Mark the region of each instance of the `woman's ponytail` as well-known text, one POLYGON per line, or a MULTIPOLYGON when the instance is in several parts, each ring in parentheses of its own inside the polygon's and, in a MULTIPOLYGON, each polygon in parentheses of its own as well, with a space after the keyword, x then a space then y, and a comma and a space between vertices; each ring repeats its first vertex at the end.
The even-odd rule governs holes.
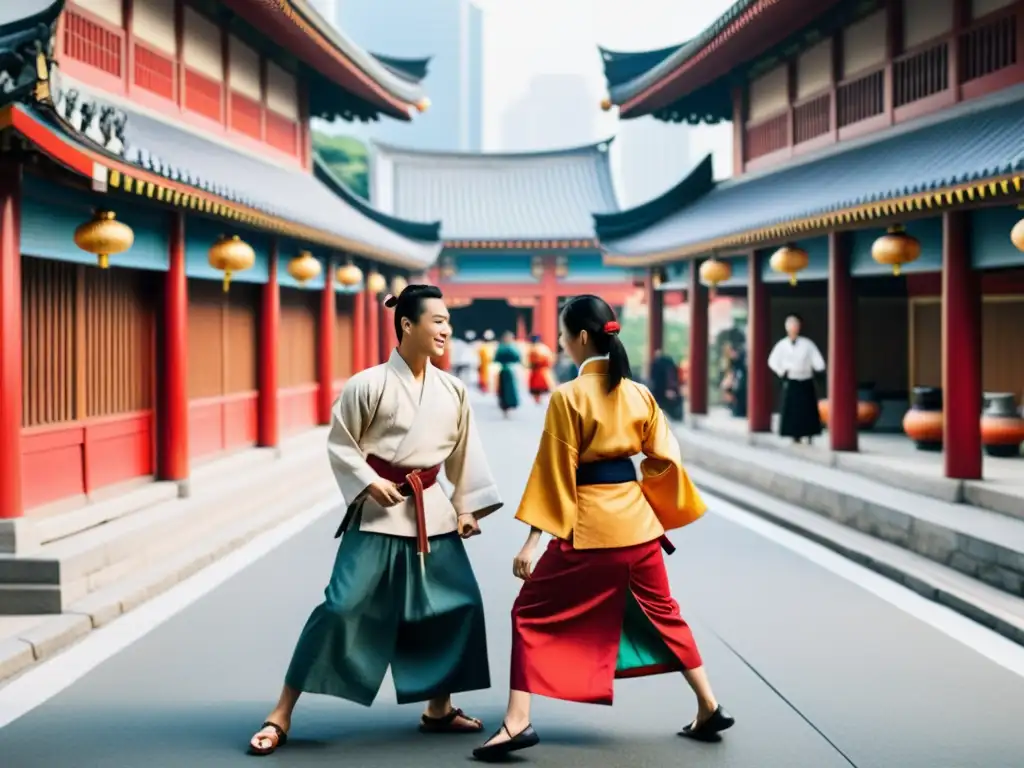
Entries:
POLYGON ((576 336, 585 331, 590 335, 597 352, 608 357, 606 384, 606 391, 610 393, 616 389, 623 380, 632 376, 627 352, 619 337, 620 326, 611 307, 602 298, 591 295, 583 295, 572 298, 565 306, 562 312, 562 321, 566 329, 576 336))
POLYGON ((606 390, 610 393, 617 388, 623 379, 631 378, 631 370, 627 352, 617 333, 610 334, 608 342, 608 364, 606 390))

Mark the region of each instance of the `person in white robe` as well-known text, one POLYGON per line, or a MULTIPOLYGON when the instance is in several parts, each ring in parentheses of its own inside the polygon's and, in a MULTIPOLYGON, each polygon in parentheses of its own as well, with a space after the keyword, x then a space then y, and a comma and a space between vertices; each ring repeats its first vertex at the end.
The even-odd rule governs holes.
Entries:
POLYGON ((779 427, 779 435, 792 438, 797 444, 805 438, 808 443, 822 432, 814 375, 825 370, 825 362, 817 346, 808 338, 800 335, 802 320, 797 314, 790 314, 785 321, 786 337, 775 345, 768 359, 768 367, 783 380, 779 427))
POLYGON ((249 745, 254 754, 269 754, 285 743, 295 705, 302 692, 326 694, 370 706, 390 666, 399 704, 427 701, 419 727, 426 732, 479 732, 483 723, 452 706, 452 693, 490 688, 483 606, 479 589, 462 541, 480 532, 479 520, 503 505, 480 443, 464 383, 432 364, 443 355, 452 330, 441 293, 435 286, 409 285, 397 299, 389 295, 384 304, 394 308, 398 347, 387 362, 356 374, 347 383, 333 409, 328 448, 330 462, 347 508, 337 535, 342 537, 323 603, 314 609, 301 634, 289 666, 279 702, 249 745), (437 480, 442 470, 453 490, 450 498, 437 480))

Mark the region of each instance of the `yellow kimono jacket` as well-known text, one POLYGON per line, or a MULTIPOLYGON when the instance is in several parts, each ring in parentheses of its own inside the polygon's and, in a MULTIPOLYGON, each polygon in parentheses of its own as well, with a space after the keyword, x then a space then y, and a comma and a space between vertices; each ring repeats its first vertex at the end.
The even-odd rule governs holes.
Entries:
POLYGON ((516 518, 559 539, 572 540, 575 549, 601 549, 630 546, 658 539, 668 530, 679 528, 699 519, 707 509, 682 464, 680 448, 652 394, 646 387, 626 379, 610 394, 605 391, 607 361, 600 359, 585 363, 580 376, 555 390, 550 399, 540 446, 516 518), (606 459, 630 457, 643 453, 639 483, 576 486, 576 469, 580 464, 606 459))

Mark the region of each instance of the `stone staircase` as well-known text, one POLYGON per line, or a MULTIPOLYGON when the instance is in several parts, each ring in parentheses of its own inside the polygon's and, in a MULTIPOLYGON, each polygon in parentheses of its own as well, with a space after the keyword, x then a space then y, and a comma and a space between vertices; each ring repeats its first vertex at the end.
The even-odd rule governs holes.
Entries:
POLYGON ((263 531, 332 497, 340 501, 325 454, 325 430, 318 429, 286 442, 280 450, 254 449, 195 468, 188 498, 179 498, 176 483, 152 483, 106 501, 53 515, 19 520, 17 534, 6 538, 10 554, 0 554, 0 615, 22 615, 72 613, 89 616, 95 627, 164 590, 263 531))

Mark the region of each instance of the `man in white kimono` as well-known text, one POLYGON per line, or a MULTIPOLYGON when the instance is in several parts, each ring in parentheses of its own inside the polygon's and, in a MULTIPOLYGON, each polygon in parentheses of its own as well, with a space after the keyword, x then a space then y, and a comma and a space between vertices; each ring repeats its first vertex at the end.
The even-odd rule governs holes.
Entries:
POLYGON ((797 314, 790 314, 785 321, 786 337, 776 344, 768 359, 769 368, 783 380, 782 399, 780 413, 779 435, 790 437, 797 443, 806 438, 809 445, 814 436, 820 435, 822 430, 813 375, 825 371, 825 361, 813 341, 800 335, 802 320, 797 314))
POLYGON ((250 744, 250 752, 267 755, 285 743, 293 710, 301 691, 331 695, 370 706, 390 665, 399 703, 428 702, 419 727, 426 732, 480 731, 482 723, 452 706, 451 693, 490 688, 483 607, 480 592, 461 539, 479 534, 479 519, 503 506, 476 433, 464 383, 430 363, 442 356, 452 331, 441 293, 435 286, 409 285, 397 299, 389 295, 384 304, 395 309, 394 318, 399 345, 387 362, 356 374, 349 380, 334 406, 328 446, 330 461, 348 509, 337 535, 343 535, 324 602, 314 610, 302 632, 289 667, 279 702, 250 744), (450 499, 437 481, 441 469, 454 489, 450 499))

